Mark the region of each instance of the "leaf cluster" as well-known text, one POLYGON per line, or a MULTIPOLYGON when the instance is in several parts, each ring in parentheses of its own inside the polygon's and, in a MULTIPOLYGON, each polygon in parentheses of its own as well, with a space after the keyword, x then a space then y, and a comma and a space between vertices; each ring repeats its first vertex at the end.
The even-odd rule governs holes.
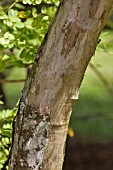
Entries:
POLYGON ((3 164, 7 159, 8 154, 9 156, 9 150, 11 142, 12 132, 12 122, 16 114, 17 110, 17 108, 12 109, 14 110, 4 110, 0 111, 0 170, 3 166, 3 164))
POLYGON ((26 67, 27 65, 28 64, 33 63, 35 57, 37 52, 37 50, 41 43, 47 30, 49 25, 52 20, 55 13, 57 9, 59 2, 58 0, 16 0, 13 5, 10 6, 7 10, 2 7, 0 7, 0 55, 0 72, 2 72, 7 68, 13 66, 22 67, 26 67), (26 5, 31 7, 27 9, 26 5), (39 8, 40 6, 40 10, 38 10, 39 8))

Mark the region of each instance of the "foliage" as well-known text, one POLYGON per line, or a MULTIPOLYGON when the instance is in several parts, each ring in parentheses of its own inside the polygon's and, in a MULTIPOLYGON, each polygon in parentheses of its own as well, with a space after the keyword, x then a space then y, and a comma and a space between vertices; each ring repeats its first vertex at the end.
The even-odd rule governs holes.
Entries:
POLYGON ((12 130, 12 122, 17 111, 17 108, 12 109, 14 110, 4 110, 0 111, 0 170, 3 166, 3 164, 6 160, 9 153, 9 147, 11 142, 12 130))
POLYGON ((113 34, 113 32, 110 30, 106 30, 102 32, 100 38, 100 40, 102 40, 100 44, 99 42, 99 46, 98 44, 97 49, 98 49, 105 52, 109 54, 113 54, 113 44, 112 46, 113 42, 113 39, 111 35, 113 34))
POLYGON ((45 1, 39 0, 26 0, 20 1, 22 0, 16 0, 13 5, 10 6, 6 12, 3 7, 0 7, 0 27, 1 25, 0 34, 0 72, 4 71, 7 68, 12 66, 25 67, 29 64, 33 62, 34 60, 35 54, 36 56, 38 46, 40 45, 48 28, 49 25, 56 11, 59 1, 57 0, 43 0, 45 1), (40 11, 37 10, 37 6, 35 5, 39 5, 40 3, 40 11), (26 4, 32 6, 29 8, 25 7, 26 4), (45 6, 48 5, 47 7, 45 6))

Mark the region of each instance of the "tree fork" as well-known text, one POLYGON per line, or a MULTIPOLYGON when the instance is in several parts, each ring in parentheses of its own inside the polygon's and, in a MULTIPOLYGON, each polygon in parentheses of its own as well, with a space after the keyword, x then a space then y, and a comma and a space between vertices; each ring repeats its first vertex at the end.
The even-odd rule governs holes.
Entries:
POLYGON ((65 144, 69 120, 72 108, 75 102, 78 98, 79 90, 85 71, 89 62, 95 51, 99 36, 108 18, 112 8, 113 0, 95 0, 97 1, 89 0, 64 0, 61 4, 56 15, 42 44, 37 55, 36 60, 32 68, 31 73, 26 82, 21 98, 15 126, 13 144, 9 166, 9 170, 56 170, 62 170, 62 166, 64 157, 65 144))

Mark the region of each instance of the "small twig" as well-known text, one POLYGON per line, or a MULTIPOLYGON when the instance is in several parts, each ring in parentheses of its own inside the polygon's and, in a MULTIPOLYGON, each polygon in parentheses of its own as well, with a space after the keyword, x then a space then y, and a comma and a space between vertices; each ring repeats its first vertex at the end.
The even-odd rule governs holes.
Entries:
POLYGON ((6 12, 7 13, 10 9, 14 7, 17 2, 15 1, 14 3, 10 5, 6 12))
POLYGON ((18 83, 25 82, 26 79, 22 79, 14 80, 10 80, 0 79, 0 84, 7 83, 18 83))
POLYGON ((21 0, 15 0, 14 3, 11 4, 7 10, 6 13, 16 5, 16 3, 23 1, 21 0))
POLYGON ((100 79, 102 83, 103 83, 107 90, 110 94, 111 95, 113 96, 113 89, 111 85, 103 75, 91 62, 89 65, 91 68, 96 74, 100 79))

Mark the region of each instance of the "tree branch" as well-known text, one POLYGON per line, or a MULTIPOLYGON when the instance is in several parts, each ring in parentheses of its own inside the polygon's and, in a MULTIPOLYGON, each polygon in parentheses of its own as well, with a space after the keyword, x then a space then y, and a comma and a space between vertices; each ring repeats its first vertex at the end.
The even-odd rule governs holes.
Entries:
POLYGON ((27 79, 22 79, 14 80, 10 80, 0 79, 0 84, 7 83, 19 83, 27 81, 25 80, 27 79))
POLYGON ((95 73, 99 78, 106 88, 109 93, 109 94, 113 96, 113 90, 112 86, 103 75, 96 67, 94 64, 90 63, 89 65, 90 67, 95 73))

